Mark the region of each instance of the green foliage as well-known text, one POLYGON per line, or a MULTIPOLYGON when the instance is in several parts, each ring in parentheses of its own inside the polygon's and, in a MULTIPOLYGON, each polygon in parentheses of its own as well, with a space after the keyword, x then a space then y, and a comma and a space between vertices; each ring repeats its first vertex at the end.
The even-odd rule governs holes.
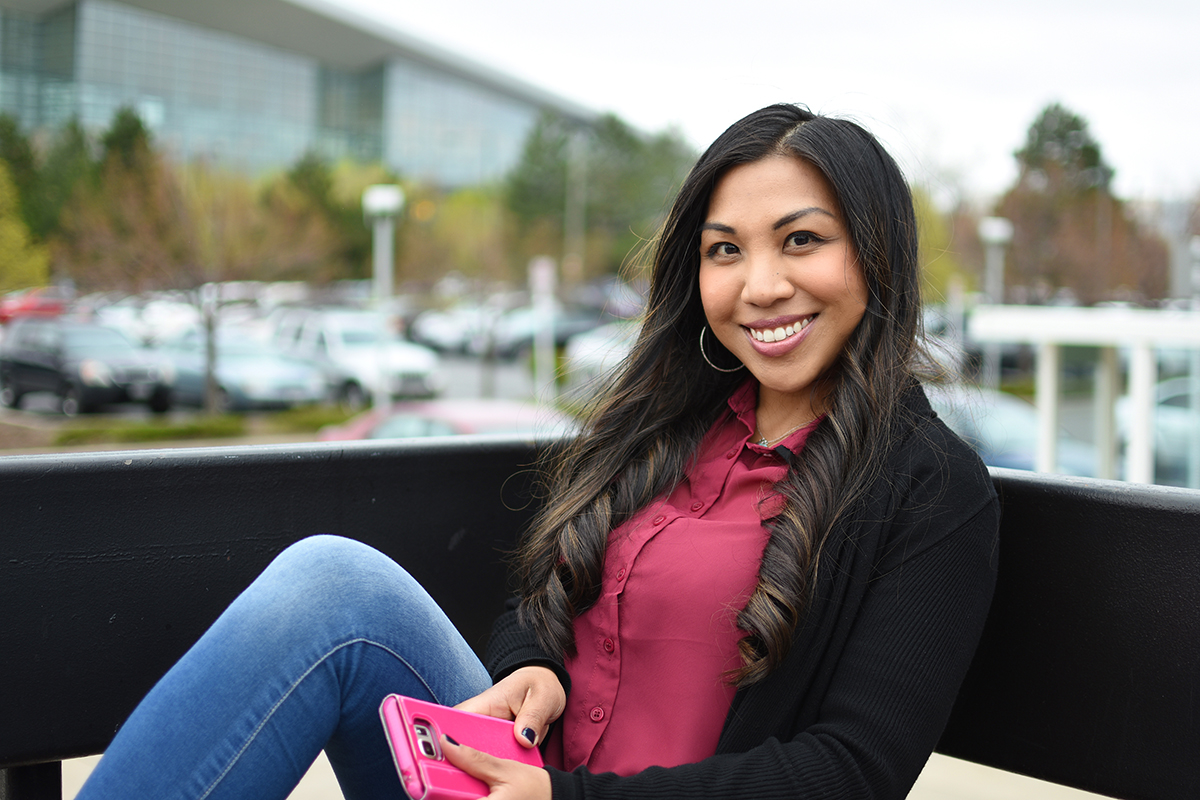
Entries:
MULTIPOLYGON (((257 181, 201 163, 180 167, 167 163, 155 149, 152 138, 133 109, 121 109, 98 141, 99 158, 92 158, 92 143, 78 122, 68 123, 51 142, 40 165, 34 157, 35 178, 28 208, 33 236, 51 244, 54 271, 72 276, 81 290, 191 289, 210 281, 247 279, 327 281, 370 276, 372 236, 361 212, 361 193, 370 184, 402 182, 380 164, 331 163, 309 152, 284 172, 257 181)), ((405 279, 433 280, 451 270, 487 281, 520 278, 531 255, 561 254, 569 159, 583 151, 571 164, 586 185, 584 260, 591 275, 615 272, 638 245, 655 234, 671 197, 695 157, 678 133, 642 134, 612 115, 579 130, 558 118, 545 116, 530 134, 521 163, 501 185, 464 187, 451 191, 406 181, 407 207, 397 226, 399 273, 405 279)), ((14 149, 23 141, 14 126, 6 136, 14 149)), ((0 120, 0 151, 5 147, 5 133, 0 120)))
POLYGON ((1038 184, 1047 184, 1046 188, 1080 190, 1099 188, 1107 191, 1114 171, 1103 159, 1099 143, 1091 136, 1086 120, 1055 102, 1045 108, 1031 126, 1027 134, 1025 146, 1015 154, 1024 177, 1038 184))
POLYGON ((505 181, 505 200, 518 225, 518 248, 526 257, 541 253, 561 253, 572 137, 580 136, 586 189, 585 219, 586 233, 585 261, 591 274, 615 273, 634 250, 657 233, 671 199, 695 159, 695 153, 677 132, 669 131, 649 136, 636 131, 613 114, 603 116, 587 129, 579 129, 560 117, 545 113, 527 139, 521 160, 505 181))
POLYGON ((565 119, 545 111, 525 141, 521 161, 507 178, 506 197, 508 206, 522 225, 527 226, 546 218, 556 221, 561 229, 565 204, 568 142, 572 127, 565 119))
POLYGON ((951 233, 951 226, 946 217, 936 206, 926 191, 914 187, 913 198, 920 243, 919 260, 922 270, 922 288, 923 296, 927 302, 945 302, 950 295, 950 284, 957 277, 961 279, 964 275, 960 254, 955 251, 951 233))
POLYGON ((0 115, 0 159, 7 167, 9 177, 17 194, 17 206, 28 229, 34 229, 33 206, 37 175, 34 153, 27 137, 23 134, 15 117, 6 113, 0 115))
POLYGON ((1104 162, 1099 144, 1091 137, 1085 120, 1056 103, 1045 108, 1029 128, 1025 147, 1016 153, 1020 172, 1017 182, 1002 198, 995 212, 1013 222, 1014 236, 1006 266, 1006 285, 1012 289, 1008 300, 1043 302, 1062 290, 1068 290, 1084 305, 1111 299, 1145 301, 1163 296, 1167 283, 1168 257, 1165 243, 1151 231, 1144 230, 1122 201, 1109 193, 1113 170, 1104 162))
POLYGON ((166 420, 134 421, 108 421, 101 424, 79 424, 64 428, 55 435, 54 445, 61 446, 115 442, 124 443, 227 438, 244 436, 246 432, 246 421, 242 415, 197 416, 181 422, 166 420))
POLYGON ((120 110, 102 140, 105 155, 92 180, 80 182, 63 209, 54 246, 55 266, 70 274, 82 289, 123 289, 134 293, 152 289, 188 289, 203 281, 203 266, 195 257, 189 214, 179 179, 150 148, 149 137, 137 116, 129 109, 120 110))
POLYGON ((315 432, 326 426, 343 424, 355 414, 336 406, 322 405, 309 405, 278 412, 271 415, 267 423, 271 430, 282 433, 306 433, 315 432))
POLYGON ((316 224, 328 232, 332 247, 322 256, 323 264, 310 278, 320 281, 342 278, 361 278, 370 276, 371 232, 363 218, 361 196, 368 185, 379 183, 398 183, 398 177, 380 165, 363 165, 347 162, 332 164, 314 152, 304 154, 282 177, 268 183, 264 201, 272 211, 294 219, 305 218, 307 224, 316 224))
POLYGON ((117 158, 128 169, 134 170, 143 168, 152 155, 151 138, 140 117, 132 108, 123 107, 117 111, 109 128, 102 136, 103 161, 107 162, 117 158))
POLYGON ((0 161, 0 291, 10 291, 16 289, 45 285, 49 282, 49 258, 46 247, 32 243, 24 218, 20 212, 17 193, 5 162, 0 161))
POLYGON ((54 137, 38 172, 30 216, 31 233, 40 241, 45 241, 52 237, 59 229, 62 211, 79 185, 92 182, 96 176, 98 167, 93 158, 86 133, 77 119, 72 119, 61 128, 54 137))
POLYGON ((54 236, 56 263, 73 276, 80 289, 122 289, 132 292, 168 289, 193 290, 206 282, 231 280, 324 280, 343 276, 345 241, 337 234, 336 207, 327 166, 313 158, 304 158, 293 169, 263 190, 245 176, 201 164, 176 169, 152 150, 150 138, 136 115, 126 109, 119 112, 102 138, 103 163, 90 171, 86 140, 77 125, 65 129, 46 163, 48 207, 65 199, 54 236))
POLYGON ((326 425, 342 424, 352 415, 336 407, 317 405, 258 415, 228 414, 197 416, 177 420, 166 417, 159 417, 147 420, 125 420, 100 417, 95 421, 76 421, 56 432, 53 442, 54 446, 68 446, 86 444, 160 442, 237 438, 256 435, 299 434, 314 433, 326 425))

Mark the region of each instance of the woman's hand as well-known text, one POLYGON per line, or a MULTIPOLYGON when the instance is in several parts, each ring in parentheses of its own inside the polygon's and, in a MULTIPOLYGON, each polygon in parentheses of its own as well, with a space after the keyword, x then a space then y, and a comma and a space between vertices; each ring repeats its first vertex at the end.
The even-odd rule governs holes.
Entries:
POLYGON ((545 769, 507 759, 502 759, 464 745, 452 744, 444 735, 441 741, 443 754, 450 763, 486 784, 489 790, 488 800, 552 800, 552 790, 549 776, 545 769))
POLYGON ((564 712, 566 699, 565 692, 555 673, 546 667, 531 666, 518 669, 482 693, 457 705, 458 709, 514 721, 514 736, 523 747, 532 748, 543 741, 550 725, 564 712))

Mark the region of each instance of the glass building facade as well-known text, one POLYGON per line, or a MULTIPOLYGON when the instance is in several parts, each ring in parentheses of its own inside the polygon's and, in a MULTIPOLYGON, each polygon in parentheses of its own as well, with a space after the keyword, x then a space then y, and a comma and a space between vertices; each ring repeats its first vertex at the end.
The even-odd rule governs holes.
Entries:
POLYGON ((0 0, 0 111, 15 115, 27 130, 53 129, 76 117, 91 131, 105 130, 120 107, 135 108, 163 150, 179 161, 202 159, 251 173, 286 166, 311 149, 331 158, 383 161, 404 176, 431 180, 449 187, 496 179, 519 158, 524 138, 547 102, 498 89, 493 81, 472 79, 458 64, 442 69, 428 57, 407 57, 400 46, 363 69, 328 64, 301 49, 282 48, 231 32, 205 27, 162 13, 108 0, 81 0, 38 13, 8 9, 0 0))

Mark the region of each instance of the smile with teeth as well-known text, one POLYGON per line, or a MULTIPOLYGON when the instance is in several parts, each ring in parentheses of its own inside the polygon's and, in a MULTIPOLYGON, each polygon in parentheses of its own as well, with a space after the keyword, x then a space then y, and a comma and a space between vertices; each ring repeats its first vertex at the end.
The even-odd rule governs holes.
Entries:
POLYGON ((814 317, 810 316, 789 325, 762 329, 746 328, 757 341, 768 343, 781 341, 801 332, 810 324, 814 317))

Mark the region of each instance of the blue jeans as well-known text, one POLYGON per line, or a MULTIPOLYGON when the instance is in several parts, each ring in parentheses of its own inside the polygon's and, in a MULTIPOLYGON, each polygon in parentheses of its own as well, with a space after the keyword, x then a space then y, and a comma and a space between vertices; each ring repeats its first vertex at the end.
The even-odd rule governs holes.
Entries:
POLYGON ((77 798, 107 798, 173 800, 286 798, 324 747, 347 799, 405 798, 382 731, 377 709, 384 695, 398 693, 451 705, 478 694, 492 684, 487 672, 446 616, 414 579, 388 557, 360 543, 329 535, 300 541, 280 554, 162 679, 127 720, 77 798))

